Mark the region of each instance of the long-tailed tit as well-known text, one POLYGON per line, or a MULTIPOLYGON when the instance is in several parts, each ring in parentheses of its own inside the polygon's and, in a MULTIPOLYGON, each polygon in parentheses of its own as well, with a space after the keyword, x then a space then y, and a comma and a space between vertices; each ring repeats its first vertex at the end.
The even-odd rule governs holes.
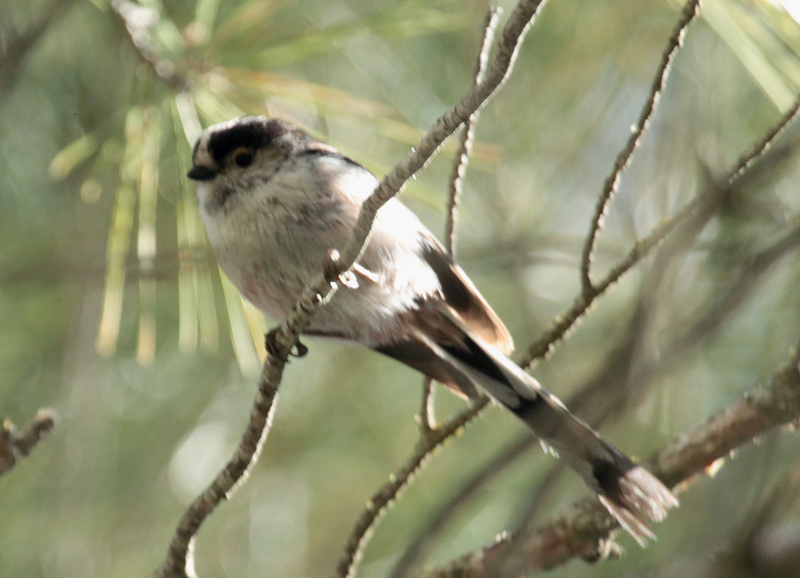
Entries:
MULTIPOLYGON (((378 211, 370 241, 352 272, 351 282, 341 286, 328 303, 313 312, 306 334, 349 339, 405 363, 471 399, 482 391, 521 420, 579 474, 613 516, 641 544, 654 536, 645 519, 661 520, 678 501, 661 482, 569 412, 559 400, 507 357, 514 347, 509 332, 460 267, 454 263, 431 232, 399 200, 390 200, 378 211)), ((210 240, 223 270, 246 298, 275 321, 283 321, 304 287, 317 277, 331 249, 341 248, 351 235, 361 204, 379 184, 375 177, 359 164, 287 122, 263 117, 244 117, 210 127, 201 134, 194 149, 189 178, 197 181, 200 208, 210 240)))

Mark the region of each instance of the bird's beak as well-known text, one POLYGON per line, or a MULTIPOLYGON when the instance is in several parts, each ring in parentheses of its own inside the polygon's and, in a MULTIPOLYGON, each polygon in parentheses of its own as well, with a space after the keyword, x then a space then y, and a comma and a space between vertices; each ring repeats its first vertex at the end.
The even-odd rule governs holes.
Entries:
POLYGON ((218 170, 207 167, 198 165, 194 165, 191 169, 187 174, 188 178, 197 181, 208 181, 212 180, 218 175, 218 170))

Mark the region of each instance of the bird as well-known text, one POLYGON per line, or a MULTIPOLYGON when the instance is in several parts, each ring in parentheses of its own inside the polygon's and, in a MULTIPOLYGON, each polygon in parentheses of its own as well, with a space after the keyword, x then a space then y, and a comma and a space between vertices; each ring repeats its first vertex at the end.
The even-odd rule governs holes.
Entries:
MULTIPOLYGON (((618 523, 642 546, 655 537, 648 520, 661 521, 679 501, 663 483, 569 411, 561 401, 509 358, 514 345, 509 331, 466 274, 424 224, 400 200, 392 198, 377 211, 369 241, 344 282, 327 302, 313 311, 303 334, 354 341, 409 366, 471 400, 484 393, 520 420, 580 476, 618 523)), ((210 126, 202 132, 194 145, 188 178, 196 182, 199 209, 219 265, 241 294, 271 319, 282 323, 304 288, 315 280, 332 251, 344 246, 352 234, 362 202, 378 187, 378 179, 360 164, 286 120, 262 116, 244 116, 210 126)))

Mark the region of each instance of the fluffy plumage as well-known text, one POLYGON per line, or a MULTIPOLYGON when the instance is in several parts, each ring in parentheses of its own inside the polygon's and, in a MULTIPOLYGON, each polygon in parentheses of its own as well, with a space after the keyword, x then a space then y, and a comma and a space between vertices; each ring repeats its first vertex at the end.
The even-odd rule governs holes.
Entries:
MULTIPOLYGON (((356 284, 341 287, 328 304, 314 312, 307 329, 308 334, 353 340, 411 366, 470 398, 483 391, 525 423, 540 439, 553 448, 581 476, 615 518, 641 544, 653 536, 646 519, 661 520, 678 500, 655 478, 568 411, 562 403, 507 357, 514 347, 509 332, 460 267, 453 262, 429 230, 399 200, 391 200, 379 210, 369 243, 353 271, 356 284)), ((350 236, 361 204, 379 184, 373 175, 357 163, 285 121, 256 117, 245 117, 210 127, 201 135, 195 147, 189 177, 197 181, 201 213, 221 267, 246 298, 272 318, 282 322, 302 289, 316 277, 330 249, 341 248, 350 236)))

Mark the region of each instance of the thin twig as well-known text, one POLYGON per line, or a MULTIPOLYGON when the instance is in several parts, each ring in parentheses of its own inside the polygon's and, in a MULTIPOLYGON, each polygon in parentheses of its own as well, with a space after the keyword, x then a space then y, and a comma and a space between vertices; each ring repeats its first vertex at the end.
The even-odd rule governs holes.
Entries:
POLYGON ((419 417, 419 424, 422 437, 430 436, 432 431, 436 429, 434 406, 434 386, 432 378, 426 376, 423 380, 422 395, 422 399, 419 417))
POLYGON ((458 510, 483 487, 497 476, 504 472, 505 468, 513 463, 533 446, 538 443, 534 437, 525 433, 498 454, 476 474, 462 485, 461 489, 436 511, 430 518, 428 525, 416 536, 414 540, 405 550, 392 571, 388 578, 405 578, 419 572, 419 566, 422 559, 433 546, 434 539, 444 528, 458 510))
MULTIPOLYGON (((465 121, 488 101, 506 80, 512 68, 523 37, 544 0, 522 0, 516 7, 504 29, 491 69, 482 83, 472 87, 460 101, 437 121, 415 149, 389 173, 362 206, 352 235, 342 252, 332 251, 318 278, 302 291, 284 323, 274 330, 272 343, 280 354, 268 357, 262 371, 258 392, 251 413, 250 423, 233 458, 207 489, 197 498, 184 515, 172 540, 167 557, 152 578, 194 578, 195 574, 192 553, 195 536, 202 522, 231 491, 246 479, 249 469, 256 460, 269 428, 270 418, 285 363, 289 353, 295 345, 313 310, 327 301, 337 289, 339 277, 357 261, 370 237, 372 225, 378 209, 401 190, 410 178, 430 161, 442 145, 465 121)), ((385 506, 376 507, 379 500, 369 505, 345 550, 345 559, 338 565, 342 576, 350 576, 367 535, 385 506)), ((408 466, 409 474, 400 480, 389 484, 386 494, 396 495, 428 453, 421 453, 417 464, 410 462, 408 466)), ((463 424, 437 429, 446 439, 463 424)), ((482 400, 469 408, 476 414, 488 401, 482 400)))
MULTIPOLYGON (((613 387, 629 373, 635 348, 633 346, 640 333, 643 314, 640 306, 631 320, 626 339, 616 349, 603 369, 566 401, 567 407, 595 427, 625 407, 633 390, 629 388, 613 387)), ((496 476, 515 459, 521 457, 527 448, 538 444, 538 439, 529 435, 525 435, 501 452, 488 464, 473 476, 457 494, 430 516, 431 522, 411 541, 389 578, 407 578, 419 573, 422 558, 434 545, 436 539, 446 525, 471 496, 496 476)), ((544 479, 537 481, 536 491, 527 497, 530 505, 519 510, 515 517, 518 521, 510 527, 528 527, 546 501, 545 496, 557 483, 566 468, 563 461, 557 460, 544 479)))
POLYGON ((612 172, 606 180, 597 203, 590 230, 583 248, 581 260, 581 280, 583 292, 589 294, 593 289, 590 272, 592 257, 598 234, 603 225, 603 218, 607 210, 609 203, 615 192, 621 175, 633 156, 653 115, 670 70, 673 61, 681 45, 683 37, 689 25, 697 14, 700 0, 689 0, 684 7, 681 17, 673 31, 662 57, 661 63, 651 86, 651 90, 638 119, 625 146, 618 155, 612 172))
MULTIPOLYGON (((520 363, 525 368, 535 360, 544 357, 569 331, 586 313, 595 300, 657 246, 674 230, 692 216, 700 212, 709 210, 721 201, 724 195, 728 194, 734 185, 739 186, 742 177, 752 171, 765 159, 777 140, 800 114, 800 95, 793 104, 749 151, 742 156, 728 173, 725 181, 720 186, 712 184, 699 193, 677 213, 654 228, 648 236, 636 242, 622 261, 612 268, 600 282, 584 289, 576 298, 569 310, 558 317, 542 336, 530 345, 520 363)), ((786 151, 777 151, 782 155, 786 151)))
POLYGON ((711 207, 716 196, 703 191, 676 214, 653 229, 648 236, 634 243, 628 253, 604 278, 601 282, 578 295, 569 310, 557 317, 551 326, 536 341, 531 344, 520 362, 520 366, 527 367, 535 360, 545 356, 587 312, 595 300, 647 255, 680 225, 684 224, 687 219, 701 210, 711 207))
MULTIPOLYGON (((449 183, 449 192, 444 243, 447 250, 454 258, 456 249, 456 232, 458 216, 458 207, 462 193, 462 186, 472 148, 474 137, 474 127, 478 119, 479 112, 474 112, 467 120, 461 130, 459 146, 449 183)), ((484 22, 482 43, 477 56, 473 84, 478 85, 483 81, 491 47, 501 10, 493 7, 489 9, 484 22)))
MULTIPOLYGON (((594 290, 600 295, 672 232, 678 224, 697 223, 701 228, 715 212, 723 198, 730 193, 735 183, 738 188, 745 174, 755 177, 759 167, 770 165, 767 161, 767 152, 798 114, 800 99, 791 107, 751 150, 740 158, 736 165, 728 174, 725 190, 712 187, 701 193, 668 221, 663 223, 653 231, 649 237, 635 244, 627 255, 604 279, 594 290)), ((545 537, 550 539, 563 532, 565 541, 585 533, 587 525, 592 527, 598 542, 587 541, 576 546, 569 546, 572 550, 570 556, 595 557, 605 548, 610 548, 610 542, 605 541, 608 532, 606 519, 596 522, 606 513, 590 500, 576 507, 571 515, 558 520, 571 519, 570 525, 557 528, 557 524, 548 527, 545 537)), ((569 313, 557 327, 559 333, 546 335, 540 343, 555 343, 585 312, 592 302, 582 302, 580 296, 569 313)), ((457 560, 452 567, 440 569, 426 576, 446 577, 458 575, 465 567, 457 560)), ((775 244, 781 254, 795 244, 796 236, 794 231, 775 244)), ((540 346, 530 350, 524 364, 547 353, 547 347, 540 346)), ((758 268, 759 275, 774 258, 770 258, 758 268)), ((543 550, 554 546, 551 542, 540 544, 543 550)), ((766 257, 774 257, 775 251, 764 251, 766 257)), ((785 156, 785 151, 775 150, 778 157, 785 156)), ((773 160, 776 155, 769 155, 768 159, 773 160)), ((493 547, 505 548, 502 544, 493 547)), ((556 550, 563 545, 557 543, 556 550)), ((742 444, 748 440, 740 440, 742 444)))
MULTIPOLYGON (((741 178, 746 174, 755 178, 759 167, 773 166, 765 157, 771 147, 797 115, 800 99, 794 104, 750 151, 741 157, 734 168, 728 173, 726 190, 720 190, 714 187, 700 194, 669 220, 655 229, 650 236, 634 245, 626 258, 613 269, 595 289, 598 295, 605 291, 646 254, 672 233, 677 225, 692 223, 693 229, 702 228, 715 213, 722 198, 730 193, 734 184, 741 186, 741 178)), ((606 541, 605 521, 595 524, 597 517, 605 512, 590 500, 579 505, 574 512, 574 524, 568 528, 564 527, 563 532, 570 533, 574 527, 577 536, 585 531, 585 523, 595 525, 595 531, 603 531, 597 543, 585 543, 575 547, 574 556, 595 557, 605 548, 611 548, 611 543, 606 541)), ((775 261, 775 253, 781 253, 793 246, 796 240, 795 230, 776 243, 777 252, 771 249, 761 252, 770 258, 758 268, 757 274, 762 274, 767 265, 775 261)), ((415 543, 412 555, 403 558, 399 564, 403 571, 396 570, 394 576, 408 575, 410 565, 418 559, 416 550, 422 547, 415 543)), ((442 569, 425 576, 461 576, 465 566, 457 560, 452 567, 442 569)), ((565 331, 584 313, 591 303, 580 303, 580 313, 574 317, 565 317, 561 330, 565 331)), ((543 356, 548 349, 539 347, 529 359, 543 356)), ((542 342, 554 342, 563 337, 562 333, 555 337, 548 335, 542 342)), ((774 151, 779 156, 785 156, 785 151, 774 151)), ((700 320, 695 326, 703 325, 707 320, 700 320)), ((541 546, 545 549, 552 546, 549 542, 541 546)), ((774 162, 776 155, 771 155, 770 160, 774 162)), ((675 346, 684 346, 686 343, 676 343, 675 346)), ((431 537, 426 531, 425 538, 431 537)), ((552 532, 546 535, 552 538, 552 532)))
MULTIPOLYGON (((512 69, 524 37, 545 0, 521 0, 513 10, 500 36, 492 65, 481 82, 475 84, 455 106, 440 117, 414 150, 383 179, 377 189, 362 205, 351 240, 341 252, 341 259, 332 262, 320 279, 305 290, 298 303, 311 300, 325 301, 334 289, 334 281, 357 261, 370 238, 372 223, 379 208, 402 189, 410 178, 430 161, 441 146, 454 132, 486 103, 506 81, 512 69)), ((412 474, 416 471, 433 449, 468 422, 488 404, 488 398, 477 399, 454 425, 441 427, 434 431, 436 435, 421 439, 419 449, 410 459, 368 503, 346 544, 343 555, 336 567, 336 577, 344 578, 353 576, 369 535, 389 504, 407 484, 412 474)), ((307 320, 307 313, 296 306, 276 334, 276 339, 294 343, 307 320)))
POLYGON ((40 409, 36 414, 33 420, 22 430, 18 432, 11 420, 4 420, 0 426, 0 476, 12 469, 21 459, 29 455, 34 448, 52 431, 56 423, 56 413, 50 409, 40 409))
MULTIPOLYGON (((713 464, 718 464, 734 450, 781 426, 795 422, 800 416, 800 342, 787 361, 764 382, 687 434, 680 436, 656 453, 648 462, 650 469, 670 487, 682 490, 713 464)), ((591 559, 606 555, 609 534, 618 526, 597 500, 587 499, 575 504, 566 512, 531 534, 505 536, 495 544, 472 553, 423 574, 427 578, 453 578, 467 575, 471 578, 513 578, 555 568, 576 557, 591 559)))
POLYGON ((344 553, 337 566, 335 576, 343 578, 353 576, 370 532, 386 511, 387 507, 398 498, 400 494, 434 450, 473 420, 489 403, 489 399, 484 397, 474 402, 465 410, 447 422, 432 430, 429 437, 421 437, 413 454, 403 466, 390 476, 389 482, 380 488, 372 497, 356 523, 345 547, 344 553))
MULTIPOLYGON (((447 215, 445 226, 445 246, 450 255, 455 259, 456 243, 456 233, 458 208, 462 192, 462 185, 471 153, 474 136, 474 128, 480 112, 476 111, 466 121, 461 129, 459 146, 450 179, 447 215)), ((483 40, 477 56, 473 80, 473 86, 480 84, 484 78, 490 52, 501 9, 497 8, 490 8, 485 18, 483 28, 483 40)), ((433 399, 434 387, 431 379, 426 377, 423 384, 423 393, 422 408, 420 414, 420 425, 423 435, 427 435, 435 426, 433 399)))
MULTIPOLYGON (((553 332, 549 332, 540 341, 533 345, 521 364, 529 365, 531 361, 546 354, 550 346, 562 338, 569 328, 584 314, 594 299, 605 291, 671 233, 678 225, 688 222, 691 217, 699 223, 706 223, 721 199, 719 190, 713 189, 700 194, 675 215, 654 229, 648 237, 636 243, 629 252, 628 256, 612 269, 597 287, 592 287, 594 295, 587 301, 579 296, 572 308, 556 325, 553 332)), ((727 185, 728 189, 764 155, 795 117, 800 103, 800 99, 764 136, 747 154, 743 155, 735 167, 729 174, 727 185)), ((597 554, 597 544, 591 546, 591 553, 597 554)), ((589 555, 588 551, 582 554, 589 555)), ((448 575, 442 572, 441 576, 448 575)))
MULTIPOLYGON (((589 285, 591 292, 579 295, 572 307, 567 313, 559 317, 552 327, 537 341, 532 344, 519 364, 524 367, 529 366, 533 360, 544 356, 586 312, 593 301, 658 244, 679 224, 683 222, 688 216, 694 214, 702 203, 699 197, 673 217, 654 230, 650 236, 636 243, 629 253, 628 257, 609 273, 600 286, 600 290, 596 291, 589 285)), ((694 5, 689 16, 689 8, 685 8, 681 23, 675 29, 679 31, 670 39, 670 48, 666 53, 665 59, 668 65, 684 31, 693 17, 696 10, 696 2, 689 2, 694 5)), ((656 98, 662 89, 668 66, 663 66, 657 77, 658 81, 645 112, 643 111, 640 123, 643 130, 647 121, 652 115, 656 98)), ((632 147, 636 147, 636 140, 634 140, 632 147)), ((627 160, 622 163, 623 167, 627 160)), ((620 158, 626 156, 621 154, 620 158)))
POLYGON ((257 393, 250 411, 250 420, 234 454, 225 467, 202 494, 198 496, 183 515, 171 540, 167 556, 158 569, 152 574, 150 578, 196 578, 193 555, 195 537, 201 525, 223 499, 228 499, 239 486, 246 481, 250 470, 257 460, 269 430, 284 366, 290 349, 279 345, 280 350, 277 356, 270 355, 263 366, 257 393))
POLYGON ((754 144, 750 151, 741 157, 735 166, 727 175, 726 181, 732 185, 738 183, 739 179, 743 176, 767 153, 783 134, 787 128, 793 123, 800 112, 800 93, 793 103, 772 127, 759 141, 754 144))
POLYGON ((370 237, 372 224, 379 209, 390 199, 399 193, 414 174, 426 166, 442 146, 468 118, 487 103, 508 78, 525 34, 541 6, 545 4, 547 0, 520 0, 509 18, 497 43, 497 50, 492 65, 481 83, 472 87, 457 104, 439 118, 414 149, 383 178, 374 192, 362 205, 351 238, 339 253, 340 259, 330 262, 323 273, 304 290, 284 323, 278 329, 275 336, 278 343, 294 343, 307 322, 309 312, 327 300, 335 289, 337 279, 359 259, 370 237))

